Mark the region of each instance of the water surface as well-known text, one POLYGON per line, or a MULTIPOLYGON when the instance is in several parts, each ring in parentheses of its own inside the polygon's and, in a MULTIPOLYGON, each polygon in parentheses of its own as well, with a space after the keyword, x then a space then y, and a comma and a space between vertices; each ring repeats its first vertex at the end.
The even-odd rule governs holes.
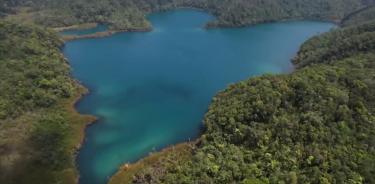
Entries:
POLYGON ((149 16, 154 28, 152 32, 140 33, 123 33, 104 38, 78 40, 67 42, 64 51, 72 66, 74 76, 84 83, 92 92, 77 105, 78 110, 83 113, 93 114, 99 117, 99 121, 91 126, 86 131, 86 140, 77 158, 81 184, 104 184, 117 169, 123 163, 136 161, 154 150, 158 150, 169 145, 195 138, 199 135, 202 125, 202 119, 211 99, 218 91, 223 89, 229 84, 257 75, 268 73, 282 73, 292 71, 290 60, 296 53, 300 45, 307 39, 312 36, 329 30, 333 25, 328 23, 305 21, 264 24, 245 28, 204 30, 203 25, 214 17, 205 13, 191 10, 177 10, 163 13, 156 13, 149 16))

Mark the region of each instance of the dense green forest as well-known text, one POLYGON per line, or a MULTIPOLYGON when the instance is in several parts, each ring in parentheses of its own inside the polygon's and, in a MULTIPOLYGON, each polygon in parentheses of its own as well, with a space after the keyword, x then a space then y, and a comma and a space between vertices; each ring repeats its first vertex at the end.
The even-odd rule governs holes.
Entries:
POLYGON ((55 33, 32 25, 21 25, 0 20, 0 148, 0 183, 51 183, 59 181, 67 181, 63 178, 70 178, 73 182, 75 178, 75 169, 73 155, 78 141, 74 134, 75 130, 79 127, 83 127, 84 123, 79 116, 71 112, 67 107, 71 104, 75 97, 80 95, 81 87, 70 76, 70 68, 60 50, 62 42, 55 33), (70 176, 65 177, 62 172, 70 176))
POLYGON ((313 19, 335 21, 339 21, 352 12, 372 4, 375 0, 321 0, 317 1, 301 0, 233 0, 229 1, 217 0, 105 0, 61 0, 57 1, 37 0, 30 1, 22 0, 18 0, 7 3, 9 8, 16 5, 30 8, 22 11, 27 12, 27 16, 39 24, 51 27, 58 27, 90 22, 106 23, 111 25, 112 29, 129 30, 133 30, 149 28, 150 24, 145 17, 147 13, 181 7, 190 7, 203 9, 215 15, 218 19, 209 23, 208 26, 242 26, 257 23, 290 19, 313 19))
POLYGON ((171 154, 139 172, 135 176, 133 183, 244 183, 248 184, 269 183, 370 183, 375 183, 375 54, 374 50, 375 40, 375 21, 357 26, 339 29, 313 38, 305 43, 294 61, 299 68, 291 74, 281 75, 267 75, 243 81, 233 85, 216 95, 204 119, 206 131, 192 151, 194 155, 189 159, 180 159, 171 154))

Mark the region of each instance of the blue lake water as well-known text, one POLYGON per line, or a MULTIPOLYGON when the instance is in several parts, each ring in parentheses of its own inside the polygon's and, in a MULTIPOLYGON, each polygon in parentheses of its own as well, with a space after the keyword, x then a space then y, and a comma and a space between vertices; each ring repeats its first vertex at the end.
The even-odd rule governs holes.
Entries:
POLYGON ((325 32, 334 27, 331 23, 303 21, 264 24, 242 28, 214 29, 206 30, 202 27, 214 17, 203 12, 191 10, 177 10, 167 12, 150 14, 149 19, 153 25, 153 31, 138 33, 123 33, 104 38, 78 40, 67 42, 64 49, 65 54, 73 68, 73 75, 90 89, 90 94, 82 99, 77 106, 79 112, 96 115, 100 119, 86 130, 86 139, 79 153, 77 160, 81 184, 105 184, 109 177, 114 174, 120 165, 129 162, 134 162, 147 155, 150 151, 158 150, 167 146, 199 137, 202 127, 202 119, 213 96, 230 84, 250 77, 267 73, 284 73, 293 70, 290 60, 296 53, 303 42, 314 35, 325 32))
POLYGON ((82 35, 93 34, 99 32, 103 32, 108 30, 108 26, 103 24, 98 24, 95 28, 87 29, 74 30, 70 30, 64 31, 59 34, 63 35, 82 35))

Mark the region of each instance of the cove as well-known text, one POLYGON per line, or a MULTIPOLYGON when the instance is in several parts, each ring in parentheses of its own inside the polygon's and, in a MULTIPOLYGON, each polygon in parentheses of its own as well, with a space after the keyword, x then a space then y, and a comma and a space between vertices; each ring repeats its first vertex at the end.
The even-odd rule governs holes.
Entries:
POLYGON ((90 94, 84 97, 77 105, 79 112, 86 114, 92 114, 98 117, 98 121, 87 128, 84 142, 76 160, 80 175, 80 184, 104 184, 114 174, 121 164, 134 162, 154 151, 156 151, 173 144, 197 138, 200 134, 203 127, 202 120, 212 98, 215 94, 230 84, 250 77, 268 73, 286 73, 292 71, 293 67, 290 61, 304 41, 316 34, 325 32, 334 27, 331 23, 308 21, 299 21, 264 24, 242 28, 211 29, 207 30, 203 28, 206 23, 214 18, 210 15, 196 10, 177 10, 152 14, 148 16, 153 26, 153 31, 149 32, 122 33, 103 38, 76 40, 67 42, 63 51, 70 62, 73 70, 72 75, 90 89, 90 94))

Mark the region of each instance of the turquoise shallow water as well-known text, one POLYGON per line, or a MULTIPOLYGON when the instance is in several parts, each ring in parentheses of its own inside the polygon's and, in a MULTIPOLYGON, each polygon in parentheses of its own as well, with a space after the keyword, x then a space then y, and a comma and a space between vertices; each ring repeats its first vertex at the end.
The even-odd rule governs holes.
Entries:
POLYGON ((123 163, 136 161, 154 150, 158 150, 172 144, 196 138, 202 129, 202 119, 212 97, 220 90, 224 89, 228 84, 266 73, 283 73, 293 70, 290 60, 296 53, 300 45, 307 39, 316 34, 327 31, 335 26, 329 23, 303 21, 265 24, 244 28, 203 30, 204 23, 214 18, 206 13, 190 10, 177 10, 161 13, 156 13, 149 16, 154 28, 152 32, 140 33, 123 33, 104 38, 78 40, 67 42, 64 51, 72 66, 74 76, 90 89, 91 93, 80 101, 77 107, 80 112, 99 116, 98 122, 88 127, 86 131, 86 139, 77 159, 81 184, 104 184, 117 169, 123 163))

